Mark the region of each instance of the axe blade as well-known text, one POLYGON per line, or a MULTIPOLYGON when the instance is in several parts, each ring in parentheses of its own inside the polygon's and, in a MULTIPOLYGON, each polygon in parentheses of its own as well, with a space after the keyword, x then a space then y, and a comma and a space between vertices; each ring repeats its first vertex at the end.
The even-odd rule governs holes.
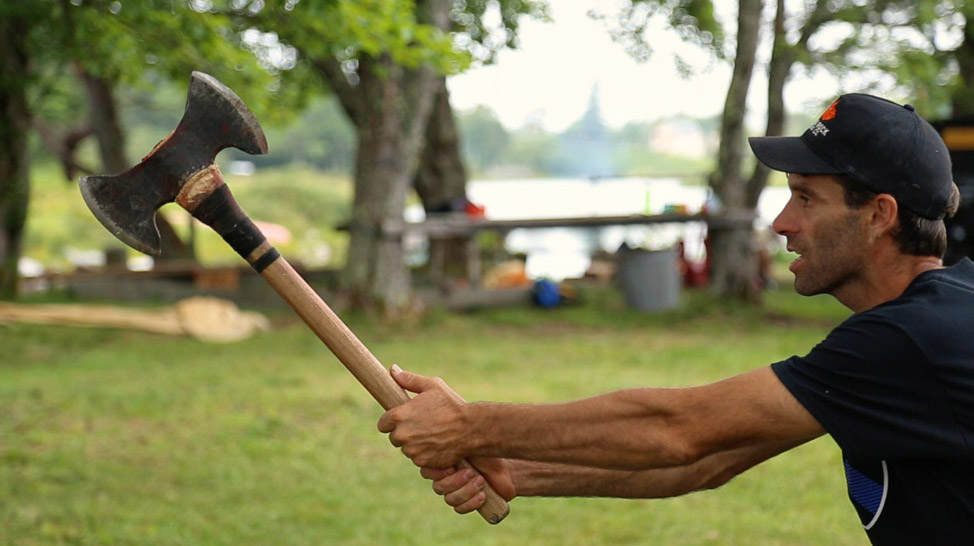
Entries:
POLYGON ((181 124, 191 125, 186 132, 201 137, 199 143, 200 147, 211 154, 207 160, 211 164, 217 152, 228 147, 233 147, 252 155, 262 155, 268 152, 266 138, 260 125, 253 113, 236 93, 211 75, 195 70, 192 74, 185 111, 181 124))
POLYGON ((177 128, 168 136, 139 164, 121 174, 82 177, 79 182, 84 201, 97 219, 115 236, 128 245, 144 253, 159 257, 161 250, 160 234, 155 220, 156 210, 166 203, 173 202, 188 179, 212 165, 218 151, 228 147, 235 147, 249 154, 263 154, 267 152, 266 138, 254 115, 234 92, 208 74, 193 71, 184 114, 177 128))
POLYGON ((153 191, 154 185, 143 183, 139 174, 143 170, 138 166, 120 175, 107 175, 87 176, 80 179, 79 184, 82 196, 86 204, 93 214, 107 230, 124 243, 141 252, 158 257, 161 253, 160 234, 155 222, 156 210, 166 202, 161 202, 161 191, 153 191))

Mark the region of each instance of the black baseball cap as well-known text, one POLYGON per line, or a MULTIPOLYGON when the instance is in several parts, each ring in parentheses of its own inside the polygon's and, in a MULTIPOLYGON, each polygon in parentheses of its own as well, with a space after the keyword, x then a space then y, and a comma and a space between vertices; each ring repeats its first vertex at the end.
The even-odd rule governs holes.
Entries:
POLYGON ((877 193, 891 194, 900 205, 925 218, 936 219, 945 217, 953 186, 951 162, 948 150, 936 129, 917 114, 911 105, 902 105, 868 94, 845 94, 836 99, 815 124, 798 137, 750 137, 749 143, 757 158, 771 169, 798 174, 845 174, 877 193))

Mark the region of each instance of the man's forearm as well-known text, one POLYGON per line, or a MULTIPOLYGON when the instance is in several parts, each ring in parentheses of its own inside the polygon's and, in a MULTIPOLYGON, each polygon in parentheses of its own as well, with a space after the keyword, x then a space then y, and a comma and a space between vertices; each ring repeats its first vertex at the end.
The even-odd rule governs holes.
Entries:
POLYGON ((507 461, 518 496, 555 497, 585 496, 623 498, 661 498, 678 496, 700 490, 717 488, 739 474, 771 457, 794 447, 803 442, 779 442, 760 446, 722 452, 704 458, 690 465, 639 471, 616 470, 555 463, 519 460, 507 461))
POLYGON ((700 429, 686 420, 703 414, 696 410, 692 401, 693 395, 684 389, 639 389, 621 391, 569 403, 536 405, 479 403, 468 406, 470 455, 482 455, 562 463, 623 470, 636 470, 684 465, 697 458, 694 448, 687 443, 696 439, 684 433, 700 429))
POLYGON ((624 498, 662 498, 682 495, 705 487, 699 474, 684 472, 684 467, 679 467, 641 471, 614 470, 557 463, 518 460, 510 463, 511 471, 519 497, 601 497, 624 498))

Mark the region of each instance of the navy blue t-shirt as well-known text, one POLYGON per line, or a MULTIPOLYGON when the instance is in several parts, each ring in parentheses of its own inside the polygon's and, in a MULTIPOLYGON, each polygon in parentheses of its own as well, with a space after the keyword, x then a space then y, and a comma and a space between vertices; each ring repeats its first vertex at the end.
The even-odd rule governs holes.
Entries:
POLYGON ((846 319, 805 357, 793 357, 771 366, 780 380, 835 440, 842 450, 850 497, 874 546, 974 544, 974 337, 974 263, 967 259, 949 268, 925 272, 918 276, 900 297, 846 319))

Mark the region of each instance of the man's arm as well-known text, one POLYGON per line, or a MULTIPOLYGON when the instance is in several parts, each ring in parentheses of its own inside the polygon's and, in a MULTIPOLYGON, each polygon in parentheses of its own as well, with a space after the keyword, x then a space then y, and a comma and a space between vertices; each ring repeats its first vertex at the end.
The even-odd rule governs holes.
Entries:
POLYGON ((656 498, 674 497, 702 490, 716 489, 750 468, 766 460, 805 442, 801 440, 766 444, 722 452, 707 456, 689 465, 637 471, 616 470, 532 461, 511 460, 513 478, 518 496, 571 497, 656 498))
MULTIPOLYGON (((701 490, 718 488, 736 476, 766 460, 800 445, 804 441, 790 441, 768 444, 717 453, 704 458, 691 465, 638 471, 616 470, 535 461, 486 459, 478 460, 478 466, 507 500, 519 497, 601 497, 624 498, 661 498, 678 496, 701 490)), ((484 479, 475 473, 456 469, 442 469, 422 468, 421 475, 433 481, 433 490, 459 513, 467 513, 477 509, 483 504, 484 479)))
POLYGON ((390 433, 390 440, 420 467, 448 468, 464 457, 483 456, 540 461, 619 470, 641 470, 691 465, 714 454, 772 445, 795 445, 820 435, 825 431, 781 383, 768 366, 702 387, 671 389, 630 389, 568 403, 535 405, 479 403, 467 404, 441 380, 395 370, 393 375, 404 388, 419 394, 409 402, 387 412, 379 421, 379 431, 390 433))

